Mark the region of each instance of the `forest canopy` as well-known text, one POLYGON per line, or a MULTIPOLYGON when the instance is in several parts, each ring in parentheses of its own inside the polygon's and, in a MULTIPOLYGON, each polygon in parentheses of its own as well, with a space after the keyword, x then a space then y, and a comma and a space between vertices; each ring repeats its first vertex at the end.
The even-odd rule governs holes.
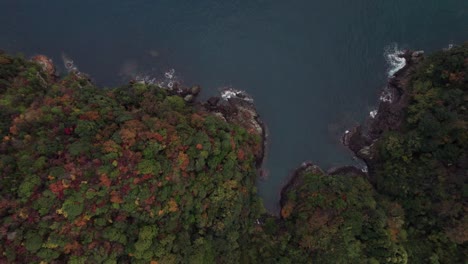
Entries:
POLYGON ((467 204, 467 130, 468 44, 427 56, 417 67, 408 82, 409 101, 405 109, 402 128, 386 131, 373 146, 378 152, 370 174, 350 173, 330 175, 312 167, 301 168, 283 190, 279 217, 266 213, 256 191, 257 169, 256 156, 263 143, 259 136, 214 114, 199 104, 186 102, 182 97, 154 85, 136 83, 110 89, 98 88, 82 74, 74 72, 60 78, 51 75, 40 65, 21 56, 0 55, 0 262, 15 263, 311 263, 463 263, 467 250, 468 231, 467 204))

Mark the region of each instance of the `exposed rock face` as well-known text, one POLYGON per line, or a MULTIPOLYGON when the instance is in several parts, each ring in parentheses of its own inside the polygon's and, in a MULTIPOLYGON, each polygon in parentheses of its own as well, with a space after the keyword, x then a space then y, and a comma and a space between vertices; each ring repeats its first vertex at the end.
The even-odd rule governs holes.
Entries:
POLYGON ((192 86, 190 91, 192 95, 198 95, 200 93, 201 89, 201 87, 197 85, 193 86, 192 86))
POLYGON ((265 127, 258 114, 253 103, 240 99, 236 98, 228 99, 228 104, 226 107, 222 108, 222 112, 227 121, 230 123, 236 124, 246 129, 250 133, 256 134, 261 138, 262 142, 262 147, 259 153, 256 153, 257 167, 260 168, 262 166, 265 154, 266 134, 265 127))
POLYGON ((260 151, 255 154, 257 167, 260 171, 259 174, 264 176, 264 172, 262 169, 262 165, 265 157, 265 153, 267 137, 266 129, 264 124, 261 120, 252 101, 246 100, 241 97, 233 97, 223 100, 218 97, 210 97, 207 102, 203 104, 206 109, 230 123, 238 125, 246 129, 250 133, 258 135, 262 141, 262 147, 260 151))
POLYGON ((349 130, 343 137, 343 143, 351 149, 357 157, 363 160, 367 165, 369 169, 369 175, 372 175, 373 168, 373 164, 377 154, 376 143, 384 132, 391 130, 399 130, 405 118, 404 113, 404 109, 408 104, 409 97, 408 90, 410 77, 418 66, 420 62, 424 59, 422 51, 407 51, 402 55, 406 61, 406 66, 397 72, 393 77, 389 79, 380 99, 380 103, 375 117, 369 118, 364 125, 360 125, 349 130))
POLYGON ((367 176, 365 172, 364 172, 360 169, 354 166, 343 166, 341 167, 335 167, 328 170, 327 169, 327 174, 332 175, 353 175, 365 177, 367 176))
POLYGON ((37 55, 33 57, 32 60, 40 65, 42 69, 49 77, 53 78, 57 77, 55 75, 56 70, 54 65, 51 59, 43 55, 37 55))
POLYGON ((172 95, 177 95, 183 98, 187 103, 191 103, 195 102, 197 96, 200 92, 201 91, 201 87, 197 85, 190 88, 182 86, 178 83, 174 83, 174 86, 170 89, 166 90, 172 95))
MULTIPOLYGON (((368 172, 353 166, 336 167, 329 169, 326 174, 331 176, 336 175, 358 175, 364 177, 370 177, 373 173, 373 165, 377 157, 376 143, 384 132, 391 130, 398 130, 401 126, 405 118, 404 113, 404 108, 408 105, 409 95, 407 91, 409 86, 410 75, 414 73, 420 62, 424 60, 423 51, 406 51, 402 56, 406 61, 406 65, 390 78, 387 85, 381 95, 379 107, 367 121, 364 125, 360 125, 352 128, 346 131, 342 138, 342 143, 354 152, 357 157, 363 160, 367 164, 368 172)), ((302 176, 306 172, 311 172, 315 174, 325 174, 319 167, 309 162, 304 162, 292 175, 290 180, 283 188, 281 192, 281 206, 283 206, 286 192, 291 188, 293 189, 302 184, 303 180, 302 176)))

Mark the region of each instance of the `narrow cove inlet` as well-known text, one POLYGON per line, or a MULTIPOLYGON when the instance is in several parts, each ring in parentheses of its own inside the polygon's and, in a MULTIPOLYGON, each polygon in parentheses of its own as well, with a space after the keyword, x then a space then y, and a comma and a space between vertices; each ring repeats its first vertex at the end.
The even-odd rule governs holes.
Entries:
POLYGON ((467 74, 466 4, 462 1, 344 1, 222 1, 206 0, 194 2, 166 1, 23 1, 0 1, 0 187, 0 263, 462 263, 467 253, 465 189, 467 178, 466 102, 467 74))
POLYGON ((199 84, 203 89, 201 97, 206 98, 219 94, 219 90, 228 87, 245 91, 254 98, 256 107, 269 129, 268 157, 265 162, 269 180, 259 183, 259 192, 268 208, 277 212, 280 190, 296 167, 304 161, 310 160, 324 168, 354 164, 353 155, 339 143, 343 131, 364 121, 377 106, 379 94, 386 84, 390 66, 385 55, 408 48, 431 52, 465 40, 467 22, 463 1, 416 1, 409 3, 405 1, 362 1, 357 3, 341 0, 328 2, 298 1, 291 3, 280 1, 217 2, 212 0, 193 3, 162 1, 155 3, 146 1, 128 2, 102 1, 42 2, 28 0, 23 1, 5 1, 0 4, 0 22, 3 29, 0 35, 0 48, 11 53, 22 52, 29 56, 44 54, 54 60, 59 71, 66 72, 61 62, 63 55, 71 59, 81 71, 89 74, 97 85, 115 87, 137 77, 141 78, 166 80, 165 73, 174 70, 173 77, 187 85, 199 84))

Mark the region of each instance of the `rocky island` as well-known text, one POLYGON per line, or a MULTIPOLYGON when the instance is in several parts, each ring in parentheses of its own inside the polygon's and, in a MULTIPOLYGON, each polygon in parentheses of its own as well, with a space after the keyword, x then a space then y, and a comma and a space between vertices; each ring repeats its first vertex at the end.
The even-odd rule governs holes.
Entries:
POLYGON ((466 197, 468 160, 467 114, 466 109, 468 81, 468 43, 427 56, 419 52, 405 52, 406 65, 392 76, 382 94, 379 108, 365 124, 351 129, 342 140, 367 166, 367 172, 351 166, 325 171, 305 161, 282 191, 280 217, 267 213, 256 193, 256 182, 262 171, 267 133, 251 99, 240 91, 226 90, 221 97, 214 97, 205 102, 196 101, 199 86, 166 88, 140 80, 112 89, 99 88, 75 69, 65 76, 55 76, 55 66, 47 57, 40 55, 28 60, 20 56, 0 55, 0 263, 462 263, 467 254, 468 226, 466 197))

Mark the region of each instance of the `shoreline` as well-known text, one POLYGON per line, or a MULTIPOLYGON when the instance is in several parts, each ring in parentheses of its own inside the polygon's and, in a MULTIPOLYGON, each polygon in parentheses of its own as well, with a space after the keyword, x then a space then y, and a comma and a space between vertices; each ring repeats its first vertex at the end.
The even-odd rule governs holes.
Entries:
MULTIPOLYGON (((406 63, 404 67, 395 72, 393 76, 389 77, 386 85, 382 90, 377 109, 367 118, 365 122, 349 129, 342 135, 341 142, 346 147, 360 160, 366 164, 367 170, 361 169, 353 165, 348 165, 329 168, 325 171, 318 166, 309 161, 305 161, 286 178, 285 183, 279 190, 279 211, 284 206, 284 195, 288 189, 292 188, 301 182, 300 176, 307 171, 328 175, 358 175, 362 177, 366 177, 372 182, 372 178, 374 163, 377 153, 373 147, 383 133, 391 129, 399 129, 403 120, 402 111, 408 103, 406 89, 410 76, 423 58, 423 51, 414 51, 406 50, 399 56, 405 59, 406 63)), ((261 140, 260 149, 255 152, 255 164, 257 172, 255 180, 267 180, 268 174, 264 165, 267 158, 268 134, 267 127, 258 113, 252 98, 244 92, 232 89, 225 89, 220 96, 214 96, 202 101, 196 100, 202 89, 199 85, 188 86, 177 84, 169 89, 162 87, 171 95, 180 96, 187 103, 197 108, 202 108, 208 113, 215 115, 227 122, 241 126, 251 133, 256 134, 261 140)), ((51 59, 43 55, 35 55, 30 60, 39 64, 52 80, 56 80, 60 76, 56 76, 55 67, 51 59)), ((76 70, 69 73, 91 81, 88 76, 76 70)), ((139 83, 146 84, 144 80, 132 80, 126 85, 133 85, 139 83)), ((266 212, 271 215, 278 215, 278 212, 266 212)))
POLYGON ((309 172, 331 176, 338 175, 356 175, 367 178, 373 183, 374 164, 377 157, 377 151, 374 147, 376 143, 384 132, 391 130, 398 130, 401 126, 404 120, 403 110, 408 104, 408 97, 407 88, 412 74, 424 58, 424 51, 417 51, 405 50, 400 56, 405 59, 406 63, 404 67, 395 72, 393 76, 389 77, 386 85, 382 90, 377 110, 366 119, 363 124, 360 124, 345 131, 341 139, 342 144, 350 150, 358 159, 366 164, 365 170, 352 165, 333 167, 325 171, 318 166, 309 161, 305 162, 293 171, 285 185, 280 189, 280 210, 284 206, 286 198, 285 195, 290 189, 301 183, 301 178, 305 172, 309 172))

